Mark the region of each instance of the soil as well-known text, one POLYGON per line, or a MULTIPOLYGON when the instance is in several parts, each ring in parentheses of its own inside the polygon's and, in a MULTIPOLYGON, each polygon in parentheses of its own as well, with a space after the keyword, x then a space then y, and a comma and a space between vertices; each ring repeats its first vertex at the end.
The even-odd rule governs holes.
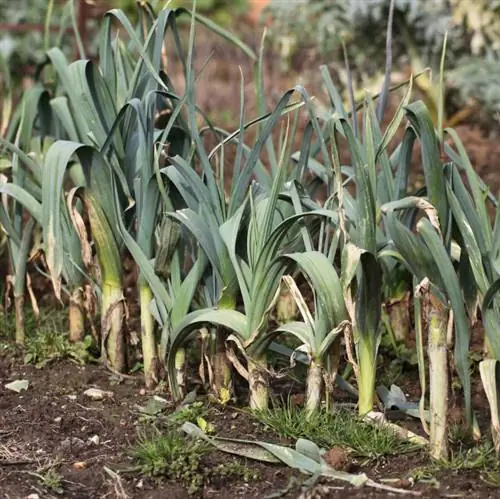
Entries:
MULTIPOLYGON (((3 354, 0 360, 0 498, 7 499, 36 498, 66 497, 71 498, 181 498, 188 497, 187 491, 177 483, 153 481, 136 473, 122 473, 115 480, 104 469, 121 470, 131 466, 130 447, 136 442, 139 425, 138 406, 144 406, 151 395, 144 390, 140 375, 119 380, 101 366, 91 364, 81 367, 65 360, 42 369, 24 365, 19 359, 3 354), (62 478, 60 495, 46 488, 36 474, 44 475, 52 467, 62 478), (5 383, 17 379, 26 379, 30 383, 27 391, 16 393, 5 388, 5 383), (83 392, 92 387, 112 392, 113 396, 97 401, 89 399, 83 392)), ((321 482, 306 487, 307 476, 282 466, 247 461, 246 466, 258 473, 258 478, 245 483, 242 479, 216 480, 206 483, 199 495, 206 498, 253 497, 387 497, 387 492, 369 488, 355 489, 340 482, 321 482)), ((423 497, 497 497, 498 491, 484 482, 478 472, 447 472, 438 477, 440 487, 422 483, 412 484, 407 478, 412 470, 428 463, 427 457, 419 453, 386 458, 366 465, 351 459, 340 448, 329 449, 327 460, 350 472, 362 471, 375 481, 394 479, 391 485, 421 493, 423 497)), ((214 423, 217 435, 271 441, 285 445, 292 443, 275 435, 237 408, 223 408, 212 406, 210 419, 214 423)), ((235 461, 232 456, 214 451, 202 462, 208 467, 235 461)), ((474 399, 476 406, 486 402, 479 392, 474 399)), ((420 425, 403 421, 405 426, 415 430, 420 425)))

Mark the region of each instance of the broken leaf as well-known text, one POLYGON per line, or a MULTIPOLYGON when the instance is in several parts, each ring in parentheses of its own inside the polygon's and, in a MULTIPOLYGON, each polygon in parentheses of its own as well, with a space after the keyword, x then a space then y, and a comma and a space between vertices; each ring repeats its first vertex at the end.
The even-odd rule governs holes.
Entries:
POLYGON ((27 380, 15 380, 11 382, 4 385, 6 389, 19 393, 22 391, 27 390, 27 389, 29 385, 29 381, 27 380))

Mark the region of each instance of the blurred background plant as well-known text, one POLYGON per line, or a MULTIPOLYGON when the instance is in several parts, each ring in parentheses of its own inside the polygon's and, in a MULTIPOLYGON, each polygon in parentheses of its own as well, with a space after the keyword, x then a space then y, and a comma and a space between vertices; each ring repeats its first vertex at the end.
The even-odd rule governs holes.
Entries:
MULTIPOLYGON (((500 2, 496 0, 395 0, 393 56, 396 70, 392 80, 405 80, 410 73, 416 74, 428 67, 436 72, 439 67, 440 52, 444 36, 448 32, 447 51, 447 104, 448 118, 452 124, 463 121, 480 105, 488 119, 496 118, 500 102, 495 76, 498 72, 500 44, 500 2)), ((362 2, 354 0, 300 0, 295 2, 271 1, 261 17, 269 26, 269 32, 274 47, 279 53, 283 70, 296 66, 307 49, 308 57, 327 59, 345 83, 346 79, 342 49, 343 42, 347 45, 350 60, 355 78, 360 87, 373 89, 379 87, 384 69, 385 39, 384 26, 388 15, 390 0, 366 0, 362 2)), ((436 96, 432 95, 429 78, 420 78, 416 83, 426 103, 434 114, 436 109, 436 96)))
MULTIPOLYGON (((210 14, 210 19, 218 24, 227 26, 234 20, 234 16, 246 13, 248 6, 248 0, 232 0, 229 2, 226 0, 201 0, 197 2, 197 11, 201 14, 205 15, 210 14)), ((191 8, 192 4, 192 0, 172 0, 169 5, 169 7, 174 8, 180 7, 191 8)), ((129 3, 132 3, 132 0, 125 0, 129 3)))

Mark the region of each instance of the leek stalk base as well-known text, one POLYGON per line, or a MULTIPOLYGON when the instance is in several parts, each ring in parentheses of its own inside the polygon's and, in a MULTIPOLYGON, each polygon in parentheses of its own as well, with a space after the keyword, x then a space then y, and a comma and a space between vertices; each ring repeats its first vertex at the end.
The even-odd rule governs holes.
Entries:
POLYGON ((120 373, 125 371, 126 367, 126 350, 125 339, 123 333, 124 311, 123 295, 121 285, 111 286, 105 283, 103 286, 102 305, 102 323, 101 323, 103 339, 103 354, 108 361, 111 368, 120 373))
POLYGON ((248 360, 248 373, 249 391, 250 399, 249 403, 251 410, 260 411, 265 411, 268 409, 269 387, 267 372, 267 359, 265 355, 264 356, 250 360, 248 360))
POLYGON ((359 414, 363 416, 372 411, 375 397, 376 367, 376 350, 372 344, 375 335, 366 332, 363 336, 360 335, 358 347, 358 358, 359 370, 358 389, 359 393, 358 397, 358 408, 359 414))
POLYGON ((445 306, 431 294, 430 296, 428 314, 428 345, 430 400, 430 456, 437 460, 448 459, 448 401, 449 383, 447 337, 448 312, 445 306))
POLYGON ((83 303, 84 299, 83 294, 83 289, 79 287, 72 291, 69 302, 69 340, 72 342, 80 342, 84 340, 85 332, 85 316, 83 308, 83 303))
POLYGON ((319 411, 321 404, 323 388, 323 370, 321 364, 312 359, 308 371, 306 385, 306 403, 305 405, 306 413, 308 417, 319 411))
POLYGON ((185 368, 186 362, 186 352, 184 348, 179 348, 176 353, 175 358, 175 372, 178 390, 182 399, 186 394, 185 368))
POLYGON ((25 345, 25 331, 24 308, 24 302, 25 300, 23 295, 17 295, 19 296, 14 296, 15 316, 16 329, 15 332, 15 340, 17 344, 21 345, 25 345))
POLYGON ((214 380, 213 378, 214 395, 218 398, 230 398, 233 394, 232 365, 226 354, 225 335, 218 327, 215 332, 215 336, 214 340, 215 346, 215 351, 213 357, 213 370, 214 380))
POLYGON ((145 384, 148 389, 152 388, 158 383, 159 375, 159 365, 158 350, 155 335, 155 324, 154 319, 149 309, 149 305, 153 298, 153 294, 149 286, 145 282, 141 282, 139 290, 140 298, 141 328, 141 340, 143 359, 145 384))

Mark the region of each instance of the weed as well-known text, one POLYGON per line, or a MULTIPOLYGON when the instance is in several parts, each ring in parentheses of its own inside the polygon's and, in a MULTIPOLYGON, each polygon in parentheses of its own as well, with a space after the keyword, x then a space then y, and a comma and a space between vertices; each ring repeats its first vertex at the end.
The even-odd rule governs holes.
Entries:
POLYGON ((84 341, 74 343, 70 342, 66 334, 62 334, 61 332, 54 329, 47 329, 43 328, 35 336, 27 338, 26 345, 26 353, 24 359, 25 364, 34 364, 37 368, 41 368, 50 362, 65 359, 70 359, 82 365, 91 359, 89 351, 92 341, 90 336, 85 337, 84 341))
POLYGON ((218 465, 218 466, 211 470, 210 475, 214 477, 220 478, 226 480, 236 479, 240 479, 247 483, 253 480, 258 480, 260 477, 260 473, 258 470, 252 469, 236 460, 231 462, 218 465))
POLYGON ((50 468, 45 474, 41 475, 41 481, 43 486, 47 489, 54 492, 60 494, 63 492, 62 483, 62 475, 53 468, 50 468))
POLYGON ((185 406, 179 409, 168 417, 168 421, 173 424, 180 426, 186 422, 190 422, 196 424, 199 418, 205 419, 208 414, 208 408, 202 401, 198 401, 191 404, 185 406))
MULTIPOLYGON (((50 316, 53 320, 60 321, 65 321, 64 313, 58 314, 52 311, 41 310, 38 319, 32 308, 26 307, 24 315, 24 324, 27 335, 34 334, 38 326, 47 322, 50 316)), ((0 311, 0 328, 1 338, 5 340, 14 338, 16 326, 15 325, 15 316, 13 312, 9 313, 4 311, 0 311)))
POLYGON ((57 462, 51 462, 48 466, 38 469, 37 472, 28 472, 33 476, 37 477, 43 487, 48 491, 58 494, 63 494, 64 490, 62 485, 63 479, 62 475, 57 471, 57 466, 61 463, 57 462))
POLYGON ((452 451, 449 459, 443 460, 435 461, 429 465, 417 468, 411 473, 411 477, 416 481, 433 478, 441 471, 457 472, 464 471, 479 471, 486 481, 491 485, 496 486, 500 486, 500 465, 493 444, 489 441, 485 441, 480 444, 470 448, 464 445, 459 445, 458 448, 452 451))
MULTIPOLYGON (((92 344, 92 339, 89 335, 81 342, 74 343, 70 342, 66 333, 68 329, 67 316, 63 311, 41 310, 38 318, 31 309, 26 309, 25 319, 26 340, 24 362, 28 364, 32 364, 39 368, 43 367, 50 362, 65 359, 71 359, 79 364, 83 364, 92 359, 90 352, 92 344)), ((0 312, 0 328, 2 341, 0 345, 0 349, 12 353, 19 353, 22 349, 9 341, 15 334, 15 314, 0 312)))
POLYGON ((289 404, 284 404, 268 411, 254 414, 258 420, 269 427, 281 436, 293 439, 304 438, 311 440, 323 448, 346 447, 352 450, 355 456, 371 459, 377 459, 383 456, 394 455, 415 451, 419 448, 410 442, 401 439, 389 429, 376 426, 368 422, 363 421, 351 411, 344 409, 340 409, 332 413, 321 411, 306 417, 304 411, 289 404))
POLYGON ((176 480, 182 483, 190 495, 197 493, 206 481, 212 481, 221 480, 225 483, 230 480, 242 480, 247 483, 260 477, 259 471, 251 468, 238 460, 222 463, 214 467, 207 466, 202 461, 203 457, 211 451, 211 447, 206 442, 186 437, 173 428, 163 432, 158 430, 140 435, 138 445, 132 450, 132 457, 138 465, 137 471, 148 476, 170 480, 176 480))
POLYGON ((190 494, 196 493, 202 485, 204 480, 204 471, 201 465, 201 458, 211 450, 207 443, 197 440, 184 437, 176 430, 168 430, 164 433, 157 431, 148 435, 141 435, 137 446, 133 451, 133 458, 138 464, 141 473, 156 477, 162 477, 167 479, 180 481, 186 488, 190 494))

